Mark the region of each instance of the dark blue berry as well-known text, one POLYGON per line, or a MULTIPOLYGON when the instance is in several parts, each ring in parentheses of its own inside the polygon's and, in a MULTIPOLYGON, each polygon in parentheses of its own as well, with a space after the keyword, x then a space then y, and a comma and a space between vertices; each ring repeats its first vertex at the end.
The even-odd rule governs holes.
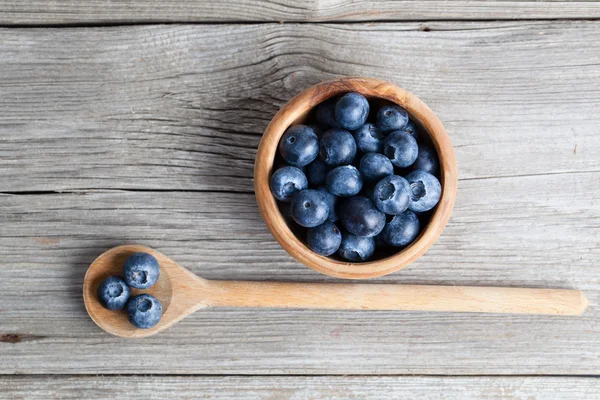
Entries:
POLYGON ((337 98, 333 98, 326 101, 320 104, 316 108, 316 118, 318 122, 322 125, 327 128, 338 128, 342 126, 336 121, 335 116, 335 107, 337 102, 337 98))
POLYGON ((412 136, 419 142, 421 141, 421 135, 416 125, 413 121, 409 121, 408 123, 402 130, 407 132, 408 133, 412 136))
POLYGON ((127 258, 123 267, 124 279, 129 286, 139 289, 146 289, 155 284, 158 279, 160 271, 158 260, 150 254, 143 252, 137 252, 127 258))
POLYGON ((337 129, 331 129, 324 133, 322 137, 321 137, 319 153, 322 160, 329 166, 334 166, 350 164, 354 160, 357 150, 356 143, 352 135, 347 130, 335 128, 337 129))
POLYGON ((366 123, 358 129, 353 132, 353 135, 359 150, 364 153, 375 152, 380 154, 383 150, 384 136, 378 128, 374 125, 370 123, 366 123))
POLYGON ((344 129, 351 130, 355 130, 364 125, 367 119, 370 109, 368 100, 362 95, 355 92, 344 94, 338 101, 335 108, 335 118, 344 129))
POLYGON ((409 134, 403 131, 393 131, 386 137, 384 147, 384 153, 395 166, 403 168, 412 165, 415 161, 418 155, 418 146, 416 140, 409 134))
POLYGON ((437 204, 441 196, 441 185, 438 179, 431 174, 421 170, 415 170, 407 175, 405 178, 409 182, 412 194, 411 203, 410 201, 409 209, 416 212, 424 212, 433 209, 437 204))
POLYGON ((394 215, 404 212, 408 207, 411 201, 411 188, 407 180, 400 176, 392 175, 384 178, 377 183, 374 189, 373 198, 373 202, 379 210, 387 214, 394 215))
POLYGON ((411 167, 411 169, 416 170, 422 170, 429 173, 433 175, 437 175, 439 171, 439 162, 436 151, 432 148, 428 146, 423 145, 419 145, 419 149, 417 158, 411 167))
POLYGON ((130 288, 122 278, 118 276, 110 276, 101 283, 98 288, 98 295, 101 305, 105 308, 111 310, 119 310, 123 309, 131 294, 130 288))
POLYGON ((162 306, 159 300, 153 296, 148 294, 140 294, 130 299, 127 305, 128 318, 131 324, 138 328, 147 329, 156 325, 160 320, 162 316, 162 306))
POLYGON ((276 199, 282 201, 291 201, 293 195, 300 191, 308 188, 308 181, 304 173, 298 168, 290 166, 287 166, 280 168, 273 173, 271 177, 270 184, 271 192, 276 199))
POLYGON ((327 256, 334 254, 339 249, 342 239, 341 233, 337 226, 331 222, 326 222, 318 226, 307 230, 307 243, 309 248, 320 255, 327 256))
POLYGON ((327 200, 327 202, 329 209, 329 215, 327 220, 331 222, 334 222, 338 220, 337 210, 336 210, 338 199, 338 197, 330 193, 325 186, 320 186, 322 187, 317 188, 317 190, 324 194, 327 200))
POLYGON ((304 227, 314 227, 321 224, 327 220, 329 212, 329 207, 325 195, 318 190, 308 189, 297 193, 293 198, 291 205, 291 213, 292 217, 296 223, 304 227))
POLYGON ((324 184, 326 176, 329 171, 327 164, 319 158, 317 158, 306 167, 306 174, 309 184, 314 187, 324 184))
POLYGON ((361 159, 359 165, 359 170, 365 180, 370 181, 378 181, 385 177, 394 174, 394 169, 392 163, 385 155, 377 153, 366 153, 361 159))
POLYGON ((319 141, 317 136, 309 126, 303 125, 296 125, 287 129, 280 141, 279 146, 279 151, 283 159, 289 164, 296 167, 304 167, 314 160, 318 156, 319 148, 319 141))
POLYGON ((347 232, 342 233, 342 241, 338 253, 344 259, 354 262, 360 262, 367 261, 373 254, 375 250, 375 243, 373 238, 369 237, 360 237, 347 232))
POLYGON ((383 237, 386 243, 392 246, 403 247, 409 244, 418 236, 420 228, 419 220, 415 213, 409 210, 404 211, 404 212, 394 216, 390 222, 386 224, 383 230, 383 237))
POLYGON ((395 104, 389 104, 383 106, 378 110, 376 118, 376 125, 382 132, 386 133, 402 129, 407 125, 409 121, 409 117, 407 111, 403 108, 395 104))
POLYGON ((334 168, 334 169, 329 172, 326 178, 326 187, 331 194, 342 197, 349 197, 358 194, 362 188, 363 184, 363 180, 361 175, 355 166, 347 165, 334 168))
POLYGON ((344 228, 351 233, 358 236, 369 237, 373 237, 381 232, 386 222, 386 216, 376 208, 371 200, 362 196, 357 196, 346 200, 341 204, 340 211, 340 220, 344 228))

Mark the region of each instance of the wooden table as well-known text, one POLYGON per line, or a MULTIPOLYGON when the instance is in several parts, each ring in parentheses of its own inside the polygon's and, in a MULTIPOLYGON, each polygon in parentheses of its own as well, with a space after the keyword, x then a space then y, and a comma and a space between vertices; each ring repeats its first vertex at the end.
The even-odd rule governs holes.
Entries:
POLYGON ((0 1, 0 227, 0 398, 63 398, 364 399, 596 399, 600 397, 600 95, 600 3, 593 1, 320 1, 98 0, 0 1), (105 249, 127 242, 152 246, 206 278, 337 282, 297 263, 281 249, 263 225, 254 200, 252 174, 256 146, 270 118, 290 97, 316 82, 342 75, 362 75, 387 79, 417 94, 437 113, 451 135, 459 165, 459 192, 453 216, 439 240, 425 256, 404 270, 374 282, 574 288, 585 290, 591 306, 580 318, 432 313, 233 309, 201 311, 155 337, 133 342, 110 336, 93 325, 82 304, 82 279, 89 263, 105 249))

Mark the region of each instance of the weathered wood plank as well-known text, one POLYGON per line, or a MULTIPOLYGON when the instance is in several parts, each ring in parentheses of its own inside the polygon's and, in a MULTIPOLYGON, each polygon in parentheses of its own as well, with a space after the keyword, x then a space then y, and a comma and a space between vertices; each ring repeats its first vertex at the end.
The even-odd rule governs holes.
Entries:
POLYGON ((456 150, 460 179, 600 171, 599 147, 600 49, 600 22, 575 21, 544 23, 431 23, 429 32, 422 31, 419 24, 319 25, 302 24, 155 26, 41 30, 37 29, 0 29, 0 192, 106 188, 184 190, 252 191, 253 158, 261 133, 280 106, 304 87, 338 75, 367 75, 391 80, 421 96, 438 114, 451 135, 456 150))
POLYGON ((538 1, 524 0, 500 1, 470 0, 431 1, 399 0, 374 1, 316 0, 297 2, 290 0, 244 0, 240 1, 176 0, 167 2, 155 0, 88 0, 84 2, 69 0, 48 1, 38 0, 24 2, 1 0, 0 5, 0 25, 29 24, 119 23, 150 22, 210 22, 259 21, 373 21, 459 19, 475 20, 480 19, 531 19, 600 18, 600 7, 597 1, 589 0, 538 1))
POLYGON ((126 397, 130 399, 201 399, 208 398, 217 400, 310 399, 346 400, 361 399, 387 400, 391 399, 416 398, 427 400, 441 399, 448 400, 520 400, 525 399, 548 400, 591 400, 600 397, 600 386, 597 378, 531 377, 311 377, 148 377, 141 376, 113 377, 8 377, 0 377, 0 399, 48 399, 52 398, 71 399, 100 399, 126 397))
POLYGON ((304 374, 598 374, 600 354, 600 278, 595 268, 600 255, 600 210, 597 172, 560 175, 469 180, 461 182, 455 212, 441 238, 424 257, 401 272, 376 280, 389 282, 524 286, 578 288, 584 290, 592 305, 583 317, 573 318, 386 312, 348 312, 293 310, 256 310, 216 309, 199 312, 162 334, 136 342, 111 337, 99 330, 86 315, 81 298, 82 279, 88 264, 102 251, 117 244, 136 242, 156 247, 193 271, 211 279, 270 279, 302 281, 336 281, 311 271, 290 259, 270 236, 259 217, 252 194, 189 192, 99 192, 40 195, 0 195, 0 342, 0 373, 95 373, 304 374))
POLYGON ((394 374, 597 374, 599 362, 598 306, 600 283, 594 267, 600 255, 599 211, 598 100, 600 92, 598 22, 530 23, 518 26, 496 23, 435 23, 427 33, 416 24, 113 27, 102 29, 0 29, 0 192, 87 190, 78 193, 0 196, 0 373, 135 373, 394 374), (81 283, 86 267, 103 249, 126 242, 140 242, 157 248, 197 272, 214 279, 329 280, 292 261, 269 236, 258 215, 252 194, 251 172, 255 147, 271 115, 291 96, 311 83, 340 74, 372 75, 396 81, 427 101, 447 125, 456 146, 461 178, 456 209, 448 229, 426 256, 408 269, 379 281, 571 287, 585 290, 593 306, 580 319, 408 313, 365 313, 257 310, 210 310, 191 317, 164 334, 136 343, 106 336, 87 318, 81 302, 81 283), (102 188, 193 190, 201 192, 93 191, 102 188))

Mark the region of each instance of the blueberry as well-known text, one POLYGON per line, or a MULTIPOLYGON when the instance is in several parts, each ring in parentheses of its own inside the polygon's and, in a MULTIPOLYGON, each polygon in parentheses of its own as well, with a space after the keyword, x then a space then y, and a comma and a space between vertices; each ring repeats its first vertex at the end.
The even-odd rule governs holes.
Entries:
POLYGON ((335 116, 335 107, 337 102, 337 98, 332 98, 320 104, 316 108, 316 118, 319 123, 324 126, 330 128, 338 128, 342 126, 336 121, 335 116))
POLYGON ((101 305, 105 308, 111 310, 119 310, 123 309, 131 294, 130 288, 122 278, 118 276, 110 276, 101 283, 98 288, 98 295, 101 305))
POLYGON ((349 164, 353 161, 357 151, 356 143, 352 135, 347 130, 337 129, 331 129, 324 133, 322 137, 321 137, 319 153, 322 160, 329 166, 335 166, 349 164))
POLYGON ((317 136, 309 126, 303 125, 296 125, 287 129, 280 141, 279 146, 279 151, 283 159, 289 164, 296 167, 304 167, 314 160, 318 156, 319 148, 319 141, 317 136))
POLYGON ((416 139, 418 143, 421 139, 421 136, 419 131, 416 125, 413 121, 409 121, 408 124, 401 130, 405 131, 415 138, 416 139))
POLYGON ((158 279, 160 271, 158 260, 150 254, 143 252, 137 252, 127 258, 123 268, 124 274, 124 278, 128 285, 134 288, 141 289, 146 289, 155 284, 158 279))
POLYGON ((403 108, 395 104, 390 104, 382 106, 378 111, 376 118, 376 125, 382 132, 386 133, 394 131, 399 130, 405 127, 409 121, 409 117, 407 111, 403 108))
POLYGON ((361 152, 365 153, 374 152, 381 153, 383 150, 384 136, 378 128, 374 125, 370 123, 366 123, 358 129, 353 132, 353 136, 356 142, 358 148, 361 152))
POLYGON ((334 168, 334 169, 329 172, 326 178, 326 186, 329 192, 335 196, 348 197, 358 194, 362 188, 363 184, 362 176, 355 166, 347 165, 334 168))
POLYGON ((375 187, 373 195, 373 202, 379 210, 387 214, 395 215, 404 212, 408 207, 411 201, 411 188, 407 180, 400 176, 394 175, 386 177, 379 181, 375 187))
POLYGON ((415 213, 409 210, 407 210, 395 216, 391 221, 385 225, 383 232, 383 239, 390 245, 400 247, 408 245, 418 236, 420 228, 419 220, 415 213))
POLYGON ((270 184, 271 192, 276 199, 282 201, 289 201, 292 199, 293 195, 300 191, 308 188, 308 181, 304 173, 298 168, 290 166, 286 166, 281 168, 280 168, 273 173, 271 177, 270 184))
POLYGON ((293 196, 291 207, 291 213, 292 217, 296 223, 304 227, 314 227, 321 224, 327 220, 329 212, 329 208, 327 200, 324 194, 317 190, 308 189, 300 192, 293 196))
POLYGON ((322 187, 317 188, 317 190, 324 194, 327 200, 327 202, 329 209, 329 215, 327 220, 331 222, 334 222, 338 220, 338 217, 336 209, 337 204, 338 200, 338 197, 330 193, 325 186, 320 186, 322 187))
POLYGON ((418 146, 416 140, 409 134, 403 131, 393 131, 386 137, 384 147, 384 153, 391 161, 395 166, 403 168, 412 165, 415 161, 418 155, 418 146))
POLYGON ((140 294, 130 299, 127 305, 128 318, 131 324, 138 328, 145 329, 153 327, 160 321, 162 314, 162 306, 159 300, 153 296, 148 294, 140 294))
POLYGON ((331 222, 326 222, 318 226, 307 230, 307 243, 309 248, 320 255, 327 256, 334 254, 339 249, 342 239, 341 233, 335 224, 331 222))
POLYGON ((341 204, 340 211, 340 221, 346 230, 355 235, 363 237, 373 237, 381 232, 386 222, 386 216, 376 208, 371 200, 362 196, 357 196, 346 200, 341 204))
POLYGON ((439 164, 438 157, 436 151, 432 148, 428 146, 423 145, 419 145, 418 155, 416 160, 411 168, 415 170, 419 169, 436 176, 439 171, 439 164))
POLYGON ((412 194, 412 198, 409 207, 410 210, 417 212, 423 212, 433 209, 437 204, 441 196, 441 185, 438 179, 431 174, 421 170, 415 170, 407 175, 405 178, 409 182, 412 194))
POLYGON ((352 92, 346 94, 339 99, 335 107, 335 118, 344 129, 351 130, 356 130, 366 123, 369 112, 369 101, 362 95, 356 92, 352 92))
POLYGON ((344 232, 342 236, 342 241, 338 253, 344 259, 354 262, 360 262, 368 260, 373 254, 375 250, 375 243, 373 238, 367 237, 360 237, 347 232, 344 232))
POLYGON ((329 167, 321 159, 317 158, 307 166, 306 170, 306 174, 308 181, 311 186, 319 186, 324 184, 326 175, 329 171, 329 167))
POLYGON ((378 181, 385 177, 394 173, 394 169, 390 160, 382 154, 376 153, 366 153, 361 159, 359 165, 359 170, 365 180, 370 181, 378 181))

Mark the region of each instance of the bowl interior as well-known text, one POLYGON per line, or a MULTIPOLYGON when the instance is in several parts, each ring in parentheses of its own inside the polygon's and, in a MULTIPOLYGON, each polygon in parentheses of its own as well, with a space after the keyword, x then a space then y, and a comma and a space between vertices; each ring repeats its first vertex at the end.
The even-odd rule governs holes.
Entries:
POLYGON ((321 83, 306 90, 292 99, 276 114, 266 130, 258 150, 255 168, 255 186, 258 204, 266 224, 278 242, 294 257, 309 267, 325 274, 342 278, 359 279, 381 276, 399 270, 420 256, 430 247, 441 232, 449 217, 456 194, 456 164, 451 143, 440 121, 430 109, 415 96, 387 82, 366 78, 343 78, 337 80, 321 83), (280 138, 289 126, 306 122, 311 119, 314 108, 319 104, 329 99, 354 90, 364 95, 371 103, 372 109, 376 109, 383 103, 391 101, 405 108, 422 133, 426 133, 431 140, 431 144, 437 152, 440 164, 440 182, 442 186, 442 195, 438 204, 429 214, 428 218, 419 235, 411 244, 404 248, 399 248, 387 253, 380 250, 370 262, 353 263, 334 257, 324 257, 313 252, 306 246, 304 238, 298 235, 298 230, 288 224, 270 191, 269 178, 274 169, 275 161, 279 156, 277 149, 280 138))

